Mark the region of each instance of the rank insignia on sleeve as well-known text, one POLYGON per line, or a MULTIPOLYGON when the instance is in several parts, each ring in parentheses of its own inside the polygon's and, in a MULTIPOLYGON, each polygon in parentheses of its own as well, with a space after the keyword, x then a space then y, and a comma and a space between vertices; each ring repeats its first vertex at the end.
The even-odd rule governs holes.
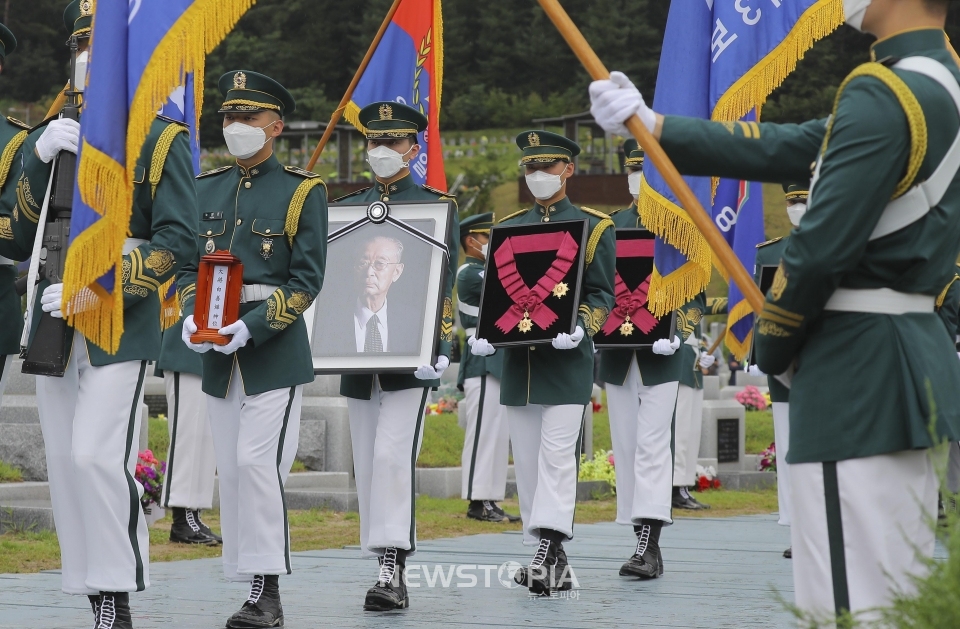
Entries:
POLYGON ((265 260, 271 258, 274 253, 274 247, 272 238, 263 238, 261 242, 260 253, 261 257, 265 260))

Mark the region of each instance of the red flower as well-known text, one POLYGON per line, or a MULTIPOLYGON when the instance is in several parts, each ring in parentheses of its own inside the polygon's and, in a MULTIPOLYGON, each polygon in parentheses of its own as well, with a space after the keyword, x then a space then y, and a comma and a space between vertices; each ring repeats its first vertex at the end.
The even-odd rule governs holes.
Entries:
POLYGON ((713 488, 718 489, 721 487, 721 483, 719 478, 715 478, 713 481, 713 488))
POLYGON ((710 486, 710 481, 705 476, 701 476, 698 480, 698 488, 701 492, 707 490, 710 486))

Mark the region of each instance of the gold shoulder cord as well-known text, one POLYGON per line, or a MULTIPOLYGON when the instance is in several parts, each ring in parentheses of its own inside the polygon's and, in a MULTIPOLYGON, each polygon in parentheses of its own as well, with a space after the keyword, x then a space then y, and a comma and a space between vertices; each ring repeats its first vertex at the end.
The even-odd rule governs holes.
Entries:
POLYGON ((28 136, 28 132, 24 130, 17 133, 8 143, 0 155, 0 190, 5 184, 16 154, 28 136))
POLYGON ((169 124, 161 133, 154 150, 151 161, 149 181, 151 185, 151 198, 155 198, 156 190, 161 179, 165 162, 173 142, 177 135, 181 133, 189 133, 188 128, 177 124, 169 124))
POLYGON ((506 221, 521 215, 529 211, 529 208, 512 213, 498 220, 498 225, 506 221))
POLYGON ((299 184, 293 195, 288 208, 285 223, 285 231, 287 235, 288 243, 292 248, 295 235, 298 231, 299 221, 303 207, 309 193, 314 187, 323 186, 326 191, 326 185, 320 177, 314 177, 305 180, 299 184))
POLYGON ((604 217, 594 228, 589 238, 586 249, 585 260, 586 264, 592 263, 596 249, 602 236, 604 231, 608 228, 615 228, 613 221, 608 218, 604 217))
POLYGON ((941 292, 938 297, 935 304, 937 310, 941 309, 943 305, 948 292, 955 282, 960 279, 960 275, 955 274, 954 276, 941 292))
POLYGON ((821 155, 825 154, 836 117, 838 106, 844 90, 853 79, 864 76, 868 76, 878 79, 892 91, 900 103, 906 115, 911 135, 911 150, 906 174, 896 187, 892 198, 895 199, 903 195, 912 185, 922 164, 927 151, 927 125, 922 109, 916 97, 903 80, 887 67, 879 63, 871 62, 859 66, 850 73, 838 89, 833 111, 824 140, 821 155))

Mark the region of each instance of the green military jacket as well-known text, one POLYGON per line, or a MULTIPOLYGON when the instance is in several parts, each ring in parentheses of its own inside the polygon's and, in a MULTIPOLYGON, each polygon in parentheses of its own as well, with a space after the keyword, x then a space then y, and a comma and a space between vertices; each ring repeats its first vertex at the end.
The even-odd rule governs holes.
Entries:
POLYGON ((198 376, 202 376, 202 359, 200 354, 188 348, 182 340, 183 316, 174 325, 163 332, 162 344, 160 356, 156 364, 155 375, 163 377, 164 371, 193 374, 198 376))
POLYGON ((591 338, 603 325, 614 304, 614 286, 616 246, 614 224, 606 215, 591 209, 575 207, 567 197, 545 208, 540 204, 507 217, 501 221, 501 225, 529 224, 541 222, 588 219, 590 236, 585 254, 586 263, 578 299, 579 305, 577 323, 587 335, 574 350, 559 350, 547 344, 505 348, 497 351, 504 354, 501 383, 501 403, 508 406, 586 404, 590 401, 593 386, 594 358, 591 338))
MULTIPOLYGON (((337 203, 369 203, 379 200, 385 201, 448 200, 453 198, 438 190, 417 185, 409 174, 390 184, 384 184, 378 181, 373 187, 364 189, 336 200, 337 203)), ((341 376, 340 394, 351 398, 369 400, 373 391, 374 375, 378 377, 381 389, 385 391, 393 391, 429 387, 434 388, 440 386, 440 380, 419 380, 412 374, 345 374, 341 376)), ((446 242, 450 254, 448 268, 444 276, 444 285, 443 292, 444 300, 442 320, 437 345, 437 354, 449 357, 453 336, 453 322, 452 295, 454 282, 457 274, 459 219, 457 215, 447 235, 446 242)))
MULTIPOLYGON (((873 242, 868 240, 887 203, 911 185, 926 180, 942 160, 960 127, 956 106, 944 87, 926 76, 871 63, 856 69, 840 88, 831 122, 815 121, 797 125, 723 123, 668 117, 663 124, 661 143, 682 173, 774 182, 797 180, 809 175, 811 163, 822 157, 818 182, 812 187, 808 212, 785 249, 781 267, 757 324, 757 355, 760 369, 773 375, 795 365, 790 401, 791 433, 790 463, 844 460, 932 446, 931 421, 936 439, 960 440, 960 365, 946 329, 934 312, 897 315, 824 311, 824 306, 836 288, 889 288, 899 292, 938 296, 953 274, 960 247, 960 199, 955 178, 952 190, 923 219, 873 242)), ((957 80, 960 76, 941 29, 907 31, 873 44, 872 57, 886 62, 910 56, 926 56, 943 64, 957 80)))
MULTIPOLYGON (((761 273, 762 267, 779 265, 789 240, 789 236, 778 238, 759 244, 757 248, 756 262, 754 276, 755 282, 759 282, 761 273)), ((772 402, 782 403, 788 403, 790 390, 772 375, 768 375, 768 388, 772 402)), ((754 339, 758 332, 754 329, 754 339)))
MULTIPOLYGON (((86 347, 91 365, 98 366, 134 360, 157 360, 161 347, 161 298, 158 293, 161 286, 174 277, 180 267, 195 255, 196 200, 188 126, 159 116, 152 124, 135 168, 134 179, 134 196, 128 236, 147 241, 123 257, 121 273, 124 308, 124 331, 117 354, 111 355, 87 340, 86 347)), ((14 217, 15 236, 25 247, 34 240, 41 207, 53 162, 44 165, 32 150, 40 134, 33 132, 25 143, 23 168, 17 184, 17 206, 14 217)), ((38 283, 30 343, 34 338, 41 313, 40 296, 49 282, 45 279, 38 283)))
POLYGON ((703 389, 703 373, 699 366, 703 335, 703 325, 702 321, 705 316, 727 314, 727 298, 707 298, 705 292, 701 292, 677 312, 677 326, 678 334, 684 341, 680 349, 677 353, 681 355, 680 384, 696 389, 703 389), (691 337, 696 340, 696 345, 690 344, 691 337))
MULTIPOLYGON (((13 221, 13 213, 15 206, 12 201, 8 207, 2 203, 3 193, 6 189, 15 190, 19 169, 14 165, 22 160, 21 148, 28 135, 28 126, 14 119, 0 117, 0 256, 8 260, 0 260, 0 321, 4 322, 0 330, 0 356, 19 353, 20 339, 22 327, 21 301, 15 290, 15 283, 18 274, 15 266, 12 262, 24 259, 14 240, 13 221)), ((10 199, 15 199, 15 195, 9 194, 10 199)))
POLYGON ((325 270, 328 223, 326 189, 319 175, 294 167, 284 167, 273 153, 267 160, 248 168, 237 164, 198 174, 196 184, 200 211, 193 258, 177 276, 178 292, 184 314, 193 313, 196 294, 197 272, 200 256, 215 250, 227 250, 242 261, 244 285, 262 284, 277 287, 266 300, 240 304, 240 316, 251 334, 251 340, 233 354, 227 355, 211 350, 202 354, 203 391, 215 397, 226 398, 235 364, 239 366, 244 394, 251 395, 312 382, 314 378, 312 356, 306 326, 302 316, 321 290, 325 270))
MULTIPOLYGON (((457 284, 458 306, 460 314, 460 320, 465 329, 475 329, 478 321, 479 308, 483 283, 484 261, 477 258, 467 257, 464 265, 461 266, 457 275, 457 284)), ((461 361, 458 376, 458 386, 462 387, 466 378, 480 377, 489 374, 500 379, 502 374, 502 366, 503 352, 498 352, 488 357, 476 356, 471 353, 470 348, 465 341, 461 354, 461 361)))

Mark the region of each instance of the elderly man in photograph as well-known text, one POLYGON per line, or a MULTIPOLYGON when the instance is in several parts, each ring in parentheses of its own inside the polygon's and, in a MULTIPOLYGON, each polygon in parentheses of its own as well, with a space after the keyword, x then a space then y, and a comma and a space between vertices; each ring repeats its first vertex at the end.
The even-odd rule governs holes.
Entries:
MULTIPOLYGON (((403 244, 398 240, 389 237, 377 236, 366 243, 363 255, 356 267, 357 279, 360 291, 354 310, 354 328, 357 352, 390 352, 389 338, 388 295, 391 287, 402 275, 404 268, 402 260, 403 244)), ((410 338, 408 334, 398 338, 410 338)))

